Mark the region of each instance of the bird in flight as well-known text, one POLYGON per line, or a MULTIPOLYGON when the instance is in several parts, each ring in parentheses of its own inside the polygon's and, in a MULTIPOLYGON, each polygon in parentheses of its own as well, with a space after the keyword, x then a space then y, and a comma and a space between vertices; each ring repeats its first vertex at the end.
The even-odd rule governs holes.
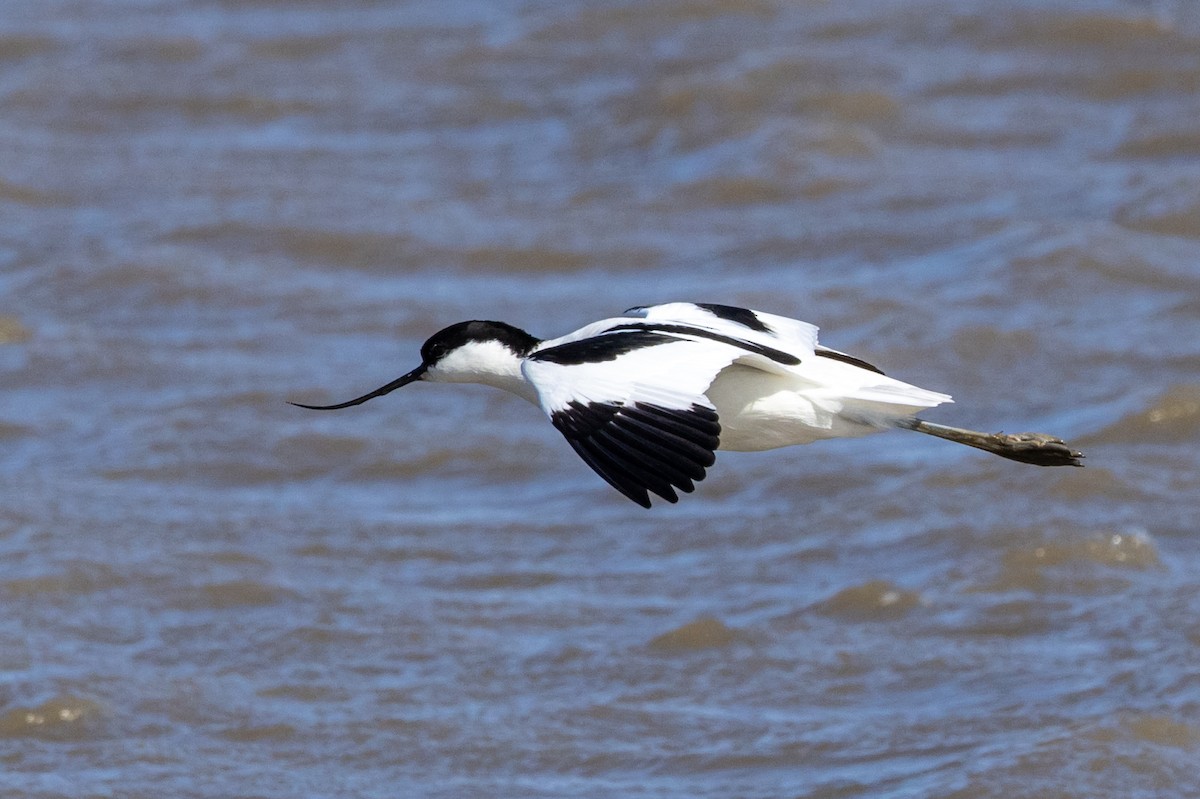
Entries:
POLYGON ((559 338, 541 339, 502 321, 467 321, 449 326, 430 337, 421 348, 421 365, 391 382, 356 399, 332 405, 291 404, 315 410, 334 410, 357 405, 416 381, 483 384, 509 391, 539 406, 583 461, 621 494, 649 509, 651 493, 676 503, 679 491, 690 493, 714 463, 716 450, 758 451, 895 429, 910 430, 971 446, 1016 461, 1045 466, 1081 465, 1082 454, 1055 437, 1039 433, 989 434, 931 423, 917 418, 919 412, 953 400, 950 396, 892 379, 870 363, 817 343, 817 327, 802 321, 743 308, 709 303, 676 302, 628 309, 622 316, 597 321, 559 338))

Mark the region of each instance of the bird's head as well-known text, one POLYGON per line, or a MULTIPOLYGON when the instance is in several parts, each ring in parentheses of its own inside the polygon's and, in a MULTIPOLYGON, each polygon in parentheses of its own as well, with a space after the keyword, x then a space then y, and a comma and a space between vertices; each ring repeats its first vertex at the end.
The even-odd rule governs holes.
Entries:
POLYGON ((518 388, 523 382, 520 376, 520 361, 541 341, 525 331, 503 322, 474 320, 454 324, 434 334, 421 347, 422 362, 418 367, 376 390, 346 402, 326 406, 290 403, 299 407, 320 410, 334 410, 358 405, 416 381, 470 383, 490 385, 521 393, 518 388))

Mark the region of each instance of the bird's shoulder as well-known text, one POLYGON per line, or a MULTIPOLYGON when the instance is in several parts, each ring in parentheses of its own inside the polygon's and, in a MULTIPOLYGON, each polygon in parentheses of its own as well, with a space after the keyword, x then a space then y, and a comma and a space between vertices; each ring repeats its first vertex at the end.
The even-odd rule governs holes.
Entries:
POLYGON ((749 309, 711 303, 674 302, 628 309, 623 315, 592 323, 564 336, 543 341, 530 354, 531 360, 564 365, 592 364, 615 360, 626 354, 661 345, 684 341, 705 344, 714 349, 735 348, 786 366, 795 365, 815 352, 817 335, 816 326, 797 320, 749 309))
POLYGON ((801 359, 813 352, 817 345, 818 327, 807 322, 748 308, 714 303, 674 302, 663 304, 631 308, 625 312, 625 316, 639 318, 651 325, 692 327, 718 334, 732 340, 751 343, 789 353, 801 359))

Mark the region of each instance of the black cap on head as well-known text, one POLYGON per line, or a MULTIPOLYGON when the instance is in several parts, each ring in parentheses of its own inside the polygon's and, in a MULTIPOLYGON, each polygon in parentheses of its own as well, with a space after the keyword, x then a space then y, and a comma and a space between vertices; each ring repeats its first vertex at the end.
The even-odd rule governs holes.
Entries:
POLYGON ((474 320, 455 324, 445 328, 432 336, 421 347, 422 364, 427 367, 435 363, 448 353, 469 342, 476 341, 496 341, 507 347, 519 357, 524 357, 539 343, 539 339, 516 327, 503 322, 474 320))

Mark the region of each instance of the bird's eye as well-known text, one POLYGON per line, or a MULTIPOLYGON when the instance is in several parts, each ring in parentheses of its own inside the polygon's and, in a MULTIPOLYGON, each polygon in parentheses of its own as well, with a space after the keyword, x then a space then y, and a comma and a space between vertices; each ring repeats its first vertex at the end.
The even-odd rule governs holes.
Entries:
POLYGON ((421 350, 421 354, 424 362, 428 363, 432 363, 440 358, 444 351, 444 346, 439 343, 427 343, 421 350))

